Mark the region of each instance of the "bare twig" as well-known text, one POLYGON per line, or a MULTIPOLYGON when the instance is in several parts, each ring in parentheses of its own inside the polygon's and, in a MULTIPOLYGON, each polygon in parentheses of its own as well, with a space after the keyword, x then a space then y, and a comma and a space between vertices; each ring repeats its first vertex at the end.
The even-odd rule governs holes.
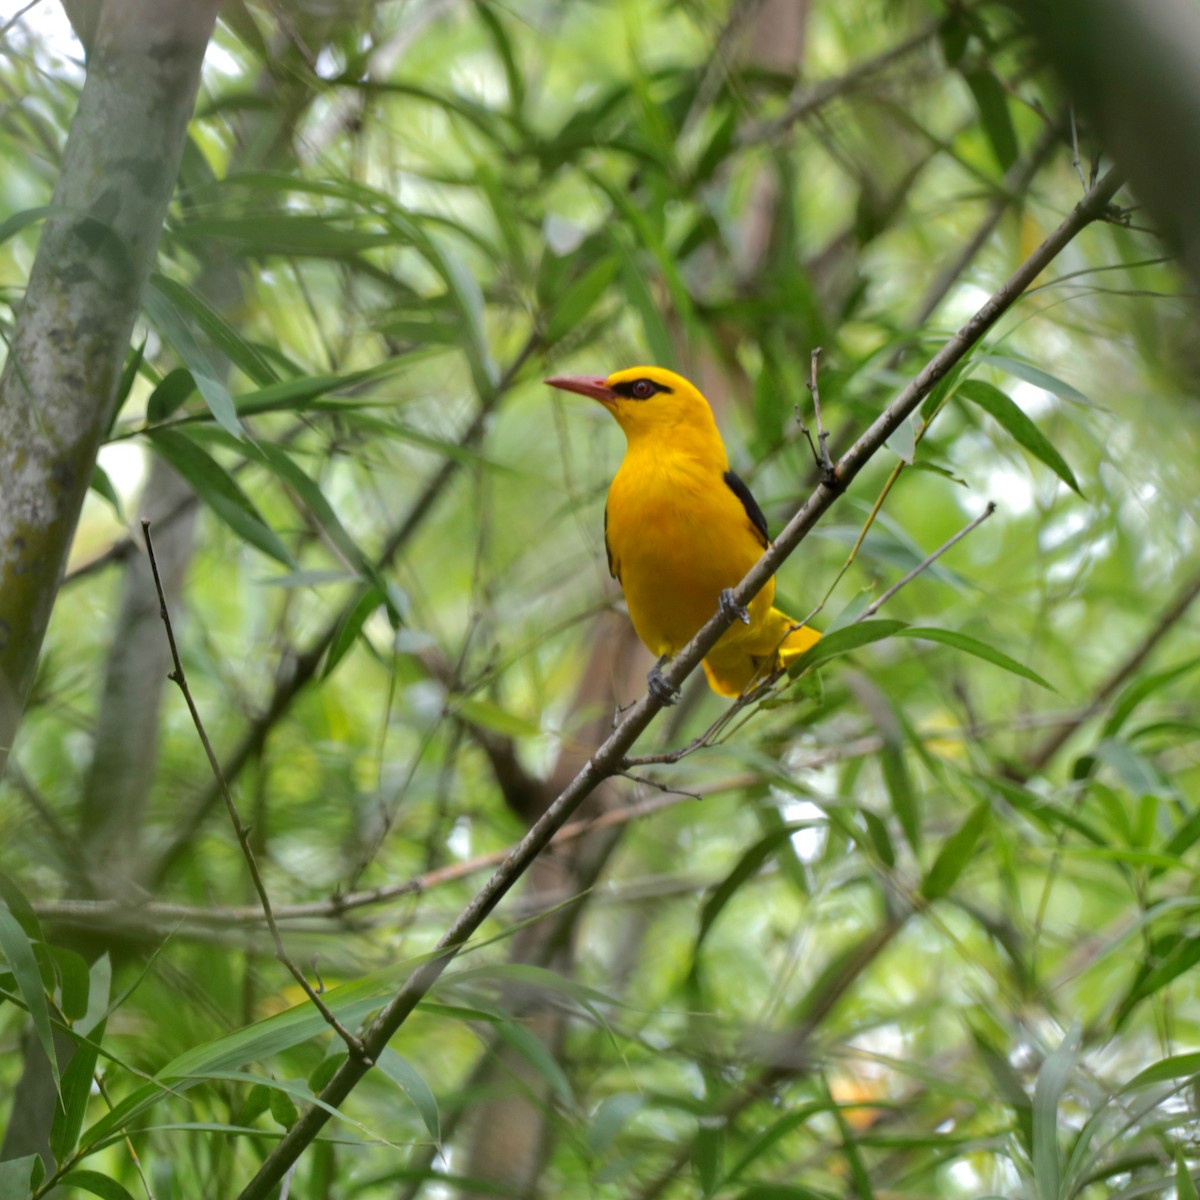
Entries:
POLYGON ((341 1024, 287 953, 283 943, 250 841, 249 830, 243 823, 189 687, 178 650, 161 580, 150 531, 150 521, 143 519, 141 525, 160 605, 160 615, 164 624, 174 667, 169 677, 180 689, 218 785, 258 896, 274 945, 276 955, 324 1018, 366 1070, 373 1062, 360 1039, 341 1024))
POLYGON ((856 621, 863 621, 870 618, 889 600, 911 581, 924 572, 947 551, 995 513, 996 503, 989 501, 983 512, 899 580, 868 606, 858 617, 856 621))
POLYGON ((812 398, 817 439, 815 444, 811 433, 805 424, 797 406, 797 413, 801 431, 807 440, 813 455, 819 478, 824 482, 828 483, 835 480, 833 464, 828 449, 829 432, 824 429, 821 414, 818 378, 818 366, 822 348, 818 346, 811 351, 810 368, 810 377, 807 386, 812 398))
MULTIPOLYGON (((775 541, 732 593, 735 604, 745 608, 902 422, 915 411, 929 392, 969 351, 1085 226, 1099 218, 1122 182, 1117 171, 1108 172, 1042 244, 937 353, 839 460, 831 482, 822 481, 775 541)), ((662 702, 648 693, 639 700, 446 931, 431 955, 416 968, 367 1029, 362 1040, 369 1056, 380 1053, 462 948, 573 813, 600 783, 623 768, 626 754, 661 709, 662 702)), ((330 1108, 339 1106, 367 1073, 366 1063, 351 1056, 338 1068, 315 1104, 305 1110, 263 1162, 237 1200, 265 1200, 329 1119, 330 1108)), ((734 610, 730 605, 715 613, 661 673, 665 684, 675 692, 731 624, 734 610)), ((886 944, 899 925, 889 921, 881 944, 886 944)))

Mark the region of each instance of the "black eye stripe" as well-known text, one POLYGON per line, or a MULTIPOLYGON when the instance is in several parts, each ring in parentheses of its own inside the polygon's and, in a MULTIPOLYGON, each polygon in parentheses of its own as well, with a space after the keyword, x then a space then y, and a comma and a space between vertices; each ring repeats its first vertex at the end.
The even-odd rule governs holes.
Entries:
POLYGON ((673 389, 649 379, 641 378, 633 380, 626 381, 612 385, 612 390, 623 397, 638 401, 644 401, 652 398, 657 393, 671 393, 673 389), (640 394, 635 390, 640 385, 649 385, 650 391, 640 394))

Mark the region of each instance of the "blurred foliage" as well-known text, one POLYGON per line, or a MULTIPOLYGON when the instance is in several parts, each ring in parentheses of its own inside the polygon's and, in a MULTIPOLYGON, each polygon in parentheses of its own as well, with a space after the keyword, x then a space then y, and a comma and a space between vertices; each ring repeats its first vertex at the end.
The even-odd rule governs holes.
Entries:
MULTIPOLYGON (((775 531, 812 488, 811 456, 800 432, 811 350, 822 346, 821 405, 838 453, 1077 201, 1082 189, 1062 100, 1000 6, 881 0, 804 7, 800 71, 746 48, 772 4, 399 0, 370 5, 229 5, 212 46, 181 180, 131 356, 128 393, 100 461, 0 806, 4 909, 0 911, 0 1097, 16 1086, 26 1025, 40 1047, 65 1023, 76 1039, 51 1140, 69 1194, 232 1197, 336 1064, 342 1047, 272 956, 240 853, 178 692, 166 693, 147 819, 125 833, 138 889, 105 906, 79 816, 121 582, 149 456, 164 457, 198 493, 202 516, 177 631, 197 706, 232 779, 276 906, 315 905, 282 922, 288 947, 349 1025, 378 1009, 485 877, 476 870, 342 913, 336 899, 503 850, 527 819, 504 802, 485 743, 504 743, 527 774, 544 778, 589 714, 571 705, 603 610, 620 604, 605 568, 600 515, 622 439, 604 412, 541 387, 544 374, 660 361, 701 381, 775 531), (241 292, 227 305, 197 283, 223 267, 241 292)), ((768 1197, 1195 1196, 1197 841, 1200 825, 1196 580, 1197 316, 1160 244, 1136 214, 1086 230, 927 405, 910 436, 895 437, 778 577, 783 607, 842 625, 994 500, 999 512, 889 602, 884 617, 961 637, 873 639, 802 678, 696 752, 624 786, 637 810, 594 888, 503 905, 301 1162, 295 1196, 443 1195, 463 1174, 479 1056, 507 1043, 546 1087, 543 1195, 768 1197), (570 973, 509 959, 513 934, 565 903, 578 920, 570 973), (518 986, 568 1015, 560 1047, 540 1041, 511 997, 518 986), (992 648, 1052 686, 963 651, 962 637, 992 648)), ((0 324, 10 330, 82 76, 82 57, 44 1, 6 31, 0 62, 0 324)), ((643 740, 647 753, 688 744, 724 709, 702 686, 643 740)), ((24 1196, 32 1162, 0 1163, 0 1196, 24 1196)), ((1099 148, 1078 128, 1082 172, 1099 148)))

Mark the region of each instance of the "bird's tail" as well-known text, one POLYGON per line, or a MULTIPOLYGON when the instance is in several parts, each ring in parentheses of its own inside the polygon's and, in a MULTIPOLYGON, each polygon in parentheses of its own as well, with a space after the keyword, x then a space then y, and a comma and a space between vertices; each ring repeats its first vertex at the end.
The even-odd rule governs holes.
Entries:
POLYGON ((786 666, 819 640, 821 635, 811 627, 800 625, 778 609, 772 608, 767 619, 756 630, 752 639, 737 636, 740 631, 737 625, 710 652, 702 663, 711 688, 723 696, 736 697, 752 684, 762 681, 777 668, 786 666))

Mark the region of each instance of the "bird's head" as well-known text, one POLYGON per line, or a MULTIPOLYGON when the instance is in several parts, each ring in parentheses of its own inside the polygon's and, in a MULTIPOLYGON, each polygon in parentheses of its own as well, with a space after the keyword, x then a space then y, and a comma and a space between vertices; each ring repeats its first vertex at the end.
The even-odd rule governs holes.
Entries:
POLYGON ((545 380, 547 385, 587 396, 600 402, 613 414, 631 443, 645 437, 678 436, 687 432, 706 437, 717 432, 708 402, 696 387, 683 377, 667 369, 651 366, 636 366, 617 371, 606 378, 591 376, 556 376, 545 380))

